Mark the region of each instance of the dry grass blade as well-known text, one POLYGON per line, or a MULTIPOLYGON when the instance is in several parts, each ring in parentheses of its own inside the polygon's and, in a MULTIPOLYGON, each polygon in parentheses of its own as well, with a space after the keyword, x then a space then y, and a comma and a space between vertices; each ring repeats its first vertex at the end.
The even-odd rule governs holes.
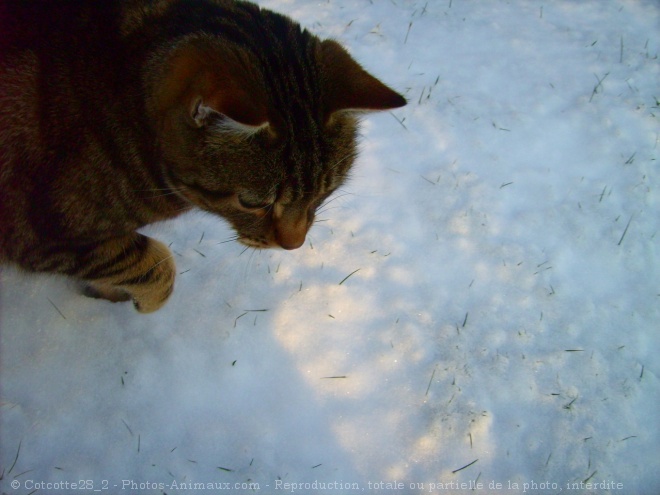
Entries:
POLYGON ((338 286, 339 285, 342 285, 345 281, 360 270, 361 269, 356 269, 339 282, 338 286))

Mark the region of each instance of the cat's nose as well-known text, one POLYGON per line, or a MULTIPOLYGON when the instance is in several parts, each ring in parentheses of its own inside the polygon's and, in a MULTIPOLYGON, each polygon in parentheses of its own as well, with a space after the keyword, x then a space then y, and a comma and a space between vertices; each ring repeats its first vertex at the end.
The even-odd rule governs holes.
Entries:
POLYGON ((304 218, 297 218, 293 219, 285 217, 276 222, 275 237, 277 242, 282 249, 291 250, 296 249, 302 246, 305 241, 307 230, 307 224, 304 218))
POLYGON ((305 239, 303 238, 300 242, 290 243, 284 243, 280 241, 279 243, 282 248, 288 250, 292 250, 297 249, 303 245, 305 239))
POLYGON ((293 235, 289 233, 282 235, 278 231, 277 240, 278 244, 284 249, 288 250, 292 250, 300 248, 304 243, 306 235, 305 236, 306 232, 302 232, 301 234, 293 235))

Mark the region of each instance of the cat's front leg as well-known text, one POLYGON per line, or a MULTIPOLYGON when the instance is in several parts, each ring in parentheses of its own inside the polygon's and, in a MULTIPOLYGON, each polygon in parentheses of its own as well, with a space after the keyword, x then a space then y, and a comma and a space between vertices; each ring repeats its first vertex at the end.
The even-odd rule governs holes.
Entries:
POLYGON ((131 235, 108 240, 97 245, 89 254, 84 267, 79 276, 90 285, 84 290, 87 296, 103 298, 115 302, 132 299, 137 310, 143 313, 153 312, 163 306, 172 292, 175 276, 175 265, 170 251, 165 245, 158 241, 143 235, 135 233, 131 235))

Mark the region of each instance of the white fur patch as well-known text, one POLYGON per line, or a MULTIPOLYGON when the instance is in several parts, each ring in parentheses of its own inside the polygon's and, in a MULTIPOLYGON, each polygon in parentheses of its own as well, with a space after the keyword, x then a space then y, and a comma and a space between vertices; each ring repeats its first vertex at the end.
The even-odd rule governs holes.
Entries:
POLYGON ((248 139, 269 126, 269 122, 266 121, 256 126, 246 124, 233 120, 222 113, 222 118, 213 124, 213 129, 219 132, 233 134, 243 138, 248 139))

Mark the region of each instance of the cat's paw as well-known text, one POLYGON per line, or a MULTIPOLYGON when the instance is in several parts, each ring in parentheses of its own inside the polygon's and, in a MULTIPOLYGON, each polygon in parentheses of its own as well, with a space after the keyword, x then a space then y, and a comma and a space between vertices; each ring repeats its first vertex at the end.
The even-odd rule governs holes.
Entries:
POLYGON ((83 294, 95 298, 101 298, 116 302, 132 300, 137 310, 142 313, 149 313, 157 310, 163 306, 173 291, 175 275, 175 266, 172 254, 166 246, 158 241, 139 234, 110 240, 99 245, 96 251, 105 257, 96 257, 93 264, 103 266, 103 270, 91 268, 89 271, 97 276, 94 280, 86 280, 86 284, 83 288, 83 294), (103 276, 105 272, 110 272, 110 275, 103 276))
POLYGON ((142 313, 148 313, 153 312, 161 308, 166 302, 173 291, 176 268, 171 253, 168 248, 158 241, 151 239, 149 249, 149 268, 139 277, 143 280, 139 283, 126 287, 132 297, 136 310, 142 313))
POLYGON ((163 292, 159 291, 155 291, 146 295, 134 296, 133 299, 134 306, 137 311, 144 314, 153 312, 161 308, 167 301, 173 290, 173 285, 171 285, 163 292))

